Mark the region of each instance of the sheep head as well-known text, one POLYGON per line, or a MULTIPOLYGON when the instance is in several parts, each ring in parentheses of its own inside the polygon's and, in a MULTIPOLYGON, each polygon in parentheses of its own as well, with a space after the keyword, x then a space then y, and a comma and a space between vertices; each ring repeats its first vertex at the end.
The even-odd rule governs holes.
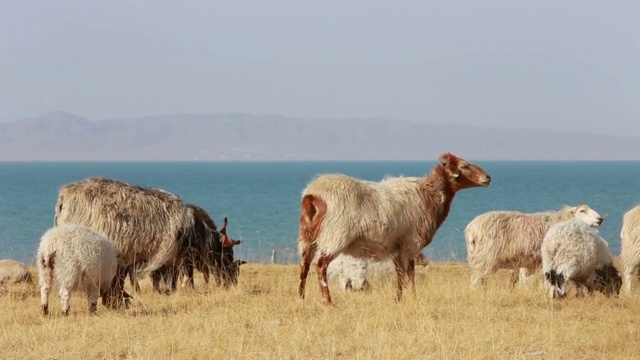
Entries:
POLYGON ((482 168, 463 159, 451 153, 444 153, 439 156, 440 167, 442 166, 448 179, 451 183, 456 191, 458 190, 477 187, 489 187, 491 180, 491 178, 487 172, 482 168))
POLYGON ((581 220, 593 227, 599 227, 602 223, 606 217, 601 216, 599 213, 592 209, 588 205, 579 205, 574 208, 573 212, 576 218, 581 220))

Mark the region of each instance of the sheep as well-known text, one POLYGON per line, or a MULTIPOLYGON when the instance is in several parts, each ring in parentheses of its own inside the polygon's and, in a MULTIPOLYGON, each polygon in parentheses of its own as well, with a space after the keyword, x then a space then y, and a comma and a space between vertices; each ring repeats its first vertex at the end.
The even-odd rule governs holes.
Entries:
POLYGON ((177 196, 161 189, 146 188, 107 178, 94 177, 67 184, 60 188, 55 208, 54 225, 65 223, 74 223, 84 225, 96 231, 103 232, 113 243, 123 262, 123 268, 119 270, 118 280, 124 286, 125 271, 128 266, 138 263, 144 263, 141 273, 149 272, 174 261, 178 254, 181 243, 192 240, 198 236, 193 211, 177 196))
POLYGON ((626 212, 623 217, 621 233, 620 232, 621 242, 621 261, 626 293, 631 293, 632 289, 632 283, 634 276, 636 276, 640 267, 640 205, 638 205, 626 212))
POLYGON ((595 289, 609 296, 618 294, 622 283, 622 279, 613 265, 607 242, 600 237, 597 228, 600 223, 588 223, 579 218, 574 218, 556 224, 550 227, 544 238, 541 246, 542 266, 544 277, 549 287, 549 294, 551 298, 561 298, 566 296, 566 285, 570 280, 576 285, 577 295, 582 297, 584 288, 590 293, 595 289))
POLYGON ((29 284, 33 283, 32 277, 27 266, 22 263, 9 259, 0 260, 0 286, 6 283, 10 283, 14 284, 22 282, 29 284))
POLYGON ((383 260, 393 258, 397 276, 396 301, 401 301, 403 284, 407 279, 415 294, 415 257, 431 242, 434 235, 448 215, 455 194, 462 189, 490 186, 491 177, 481 168, 451 153, 444 153, 439 156, 438 163, 425 177, 387 177, 379 182, 361 180, 344 174, 325 174, 317 177, 309 183, 303 191, 300 206, 298 248, 301 259, 300 270, 299 296, 304 300, 306 281, 311 263, 318 250, 319 255, 316 265, 321 294, 325 303, 332 304, 327 279, 327 267, 338 254, 345 254, 360 258, 383 260))
MULTIPOLYGON (((176 289, 178 277, 186 274, 188 283, 193 289, 194 283, 194 267, 202 272, 206 283, 208 283, 210 273, 212 271, 218 287, 222 283, 225 288, 237 284, 237 277, 239 273, 238 267, 246 262, 234 259, 233 247, 242 243, 241 240, 230 239, 227 234, 228 218, 224 218, 222 227, 218 231, 214 222, 205 210, 192 204, 187 205, 193 208, 197 224, 203 224, 211 235, 206 241, 184 244, 175 263, 171 265, 166 265, 152 272, 151 276, 154 290, 162 292, 159 287, 160 281, 164 281, 170 288, 176 289)), ((171 289, 167 289, 165 293, 170 293, 171 289)))
POLYGON ((117 288, 116 273, 119 263, 119 259, 112 243, 105 234, 93 230, 83 225, 71 224, 61 224, 46 231, 41 238, 37 252, 37 264, 41 297, 41 310, 44 315, 49 315, 48 298, 51 289, 54 285, 58 287, 62 305, 62 315, 69 315, 69 302, 71 293, 78 290, 83 290, 87 295, 90 313, 95 313, 97 309, 97 300, 101 296, 103 305, 112 308, 120 307, 123 300, 127 301, 130 297, 126 292, 117 288))
POLYGON ((605 219, 595 211, 586 205, 566 206, 557 211, 550 211, 531 213, 524 213, 517 211, 490 211, 477 216, 467 224, 464 234, 467 251, 467 258, 471 273, 471 287, 476 287, 480 284, 485 285, 488 275, 500 269, 507 269, 511 271, 510 285, 515 285, 519 281, 520 268, 524 268, 529 272, 536 272, 541 266, 540 247, 547 230, 553 225, 562 221, 577 217, 591 223, 601 223, 605 219))
MULTIPOLYGON (((387 276, 396 270, 391 260, 383 261, 374 261, 370 259, 357 258, 344 254, 340 254, 330 264, 327 269, 328 279, 336 279, 343 290, 363 290, 368 291, 371 289, 370 280, 373 275, 387 276)), ((421 252, 415 260, 416 265, 426 266, 428 261, 421 252)))

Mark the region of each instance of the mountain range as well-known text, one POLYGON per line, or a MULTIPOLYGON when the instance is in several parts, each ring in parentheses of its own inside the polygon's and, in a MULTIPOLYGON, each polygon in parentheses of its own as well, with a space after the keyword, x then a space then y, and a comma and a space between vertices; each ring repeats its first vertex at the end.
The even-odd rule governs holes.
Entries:
POLYGON ((636 137, 535 129, 496 128, 413 122, 384 119, 357 119, 323 120, 302 119, 272 115, 232 113, 204 115, 182 113, 138 118, 94 121, 66 112, 52 112, 37 117, 0 123, 0 161, 209 161, 242 160, 261 161, 294 160, 435 160, 440 153, 449 151, 469 159, 496 160, 640 160, 640 138, 636 137))

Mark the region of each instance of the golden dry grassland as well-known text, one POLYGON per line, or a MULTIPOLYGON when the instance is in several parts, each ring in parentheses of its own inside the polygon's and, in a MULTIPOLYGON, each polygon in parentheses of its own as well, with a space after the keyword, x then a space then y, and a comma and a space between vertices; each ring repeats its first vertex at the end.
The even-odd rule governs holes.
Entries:
POLYGON ((506 274, 500 273, 491 278, 485 290, 470 290, 468 269, 464 264, 437 263, 418 268, 416 298, 409 291, 401 303, 395 303, 393 279, 373 281, 373 292, 342 292, 334 281, 330 284, 335 306, 327 306, 322 303, 314 270, 310 273, 305 301, 297 297, 298 267, 293 265, 249 264, 243 266, 238 287, 225 291, 211 284, 206 288, 199 277, 196 289, 183 289, 170 296, 152 293, 148 277, 141 280, 142 289, 128 310, 111 311, 99 305, 97 316, 88 315, 85 295, 74 293, 70 317, 60 317, 58 294, 53 294, 50 305, 53 315, 45 318, 40 313, 38 289, 23 284, 7 286, 0 290, 0 359, 512 359, 636 359, 640 357, 640 294, 609 299, 599 294, 576 299, 572 291, 564 301, 550 301, 540 281, 529 288, 523 286, 509 287, 506 274))

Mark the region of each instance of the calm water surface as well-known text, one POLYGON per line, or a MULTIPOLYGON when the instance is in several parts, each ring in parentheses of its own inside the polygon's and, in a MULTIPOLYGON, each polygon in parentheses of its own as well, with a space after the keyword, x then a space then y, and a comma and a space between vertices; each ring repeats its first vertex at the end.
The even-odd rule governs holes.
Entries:
MULTIPOLYGON (((31 264, 40 236, 51 225, 59 186, 91 176, 103 176, 147 186, 163 188, 207 209, 218 223, 228 216, 230 234, 246 241, 236 249, 239 257, 252 261, 268 261, 272 248, 276 248, 281 262, 297 262, 296 242, 301 191, 315 175, 328 172, 339 172, 365 179, 378 180, 388 175, 422 176, 435 166, 434 162, 218 162, 78 163, 0 163, 0 258, 13 258, 31 264)), ((482 162, 476 162, 491 174, 493 181, 491 187, 465 190, 456 195, 449 217, 437 233, 433 243, 422 251, 432 260, 451 260, 466 261, 466 251, 462 230, 471 219, 482 212, 499 209, 511 209, 529 212, 557 209, 564 205, 587 204, 602 214, 609 213, 609 217, 601 227, 601 234, 608 240, 613 253, 619 254, 622 214, 640 202, 640 162, 482 162)))

